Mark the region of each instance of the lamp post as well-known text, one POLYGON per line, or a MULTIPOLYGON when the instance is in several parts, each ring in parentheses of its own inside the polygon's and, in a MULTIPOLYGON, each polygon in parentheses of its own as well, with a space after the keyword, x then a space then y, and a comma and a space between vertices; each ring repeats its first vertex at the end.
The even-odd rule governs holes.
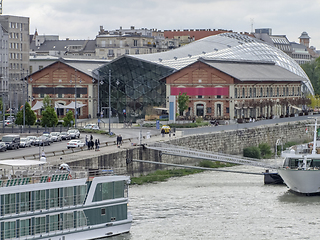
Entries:
POLYGON ((110 127, 111 123, 110 125, 111 121, 111 70, 109 70, 109 136, 111 133, 111 125, 110 127))
POLYGON ((24 68, 23 71, 22 77, 23 83, 23 130, 24 132, 25 124, 25 89, 24 91, 25 86, 24 73, 24 68))

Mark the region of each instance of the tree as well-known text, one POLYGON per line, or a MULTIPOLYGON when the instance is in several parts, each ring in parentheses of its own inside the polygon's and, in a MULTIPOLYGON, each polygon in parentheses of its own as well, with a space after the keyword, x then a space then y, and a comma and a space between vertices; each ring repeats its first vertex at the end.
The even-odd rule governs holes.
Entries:
POLYGON ((73 124, 71 124, 71 121, 74 123, 75 121, 73 117, 73 113, 72 111, 68 111, 66 115, 63 119, 64 120, 63 125, 63 126, 67 127, 68 126, 72 126, 73 124))
POLYGON ((301 65, 302 69, 304 70, 311 82, 313 86, 315 94, 320 94, 320 58, 318 58, 314 61, 308 62, 301 65))
POLYGON ((188 108, 189 96, 188 97, 186 93, 179 93, 178 100, 178 105, 180 116, 182 116, 184 111, 188 108))
MULTIPOLYGON (((34 124, 36 120, 36 114, 31 109, 31 107, 29 103, 27 101, 25 104, 25 124, 28 125, 34 125, 34 124)), ((17 113, 17 117, 15 123, 19 125, 23 125, 23 108, 17 113)))
POLYGON ((47 106, 43 112, 42 110, 42 115, 41 124, 44 128, 44 126, 51 127, 56 126, 58 122, 58 118, 56 113, 53 107, 49 106, 47 106))
POLYGON ((51 98, 47 95, 46 95, 43 100, 43 108, 46 109, 48 107, 52 107, 52 103, 51 98))

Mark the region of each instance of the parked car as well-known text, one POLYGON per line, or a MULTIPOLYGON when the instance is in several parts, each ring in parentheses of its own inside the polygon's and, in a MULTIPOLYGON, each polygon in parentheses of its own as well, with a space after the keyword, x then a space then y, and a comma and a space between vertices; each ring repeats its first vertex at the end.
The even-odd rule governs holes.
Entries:
POLYGON ((10 126, 14 123, 10 120, 5 120, 4 123, 5 126, 10 126))
POLYGON ((43 133, 42 136, 44 136, 48 138, 50 142, 50 143, 54 143, 53 142, 52 136, 48 133, 43 133))
POLYGON ((31 145, 36 145, 34 144, 37 138, 36 136, 27 136, 27 139, 30 141, 31 145))
POLYGON ((80 138, 80 133, 78 129, 71 129, 67 132, 71 137, 72 139, 79 138, 80 138))
POLYGON ((7 149, 19 149, 20 145, 20 136, 18 135, 6 135, 2 137, 2 142, 3 142, 7 145, 7 149))
POLYGON ((38 145, 43 146, 47 146, 51 144, 51 142, 49 138, 43 135, 39 137, 38 137, 35 142, 34 145, 36 146, 40 146, 38 145))
POLYGON ((1 142, 0 143, 0 151, 2 152, 7 150, 7 147, 5 143, 1 142))
POLYGON ((80 140, 72 140, 67 143, 67 148, 69 148, 67 149, 72 148, 82 147, 86 144, 80 140))
POLYGON ((84 128, 84 129, 99 130, 100 129, 98 125, 94 124, 87 124, 84 128))
POLYGON ((171 129, 170 126, 164 125, 163 127, 162 125, 161 132, 163 129, 165 134, 171 133, 170 132, 171 129))
POLYGON ((61 132, 60 135, 63 141, 64 140, 71 140, 71 136, 66 132, 61 132))
POLYGON ((62 141, 62 140, 61 136, 59 132, 51 132, 50 134, 53 141, 55 142, 62 141))
POLYGON ((31 147, 31 143, 29 139, 27 138, 21 138, 20 141, 20 147, 24 147, 23 148, 27 147, 31 147))

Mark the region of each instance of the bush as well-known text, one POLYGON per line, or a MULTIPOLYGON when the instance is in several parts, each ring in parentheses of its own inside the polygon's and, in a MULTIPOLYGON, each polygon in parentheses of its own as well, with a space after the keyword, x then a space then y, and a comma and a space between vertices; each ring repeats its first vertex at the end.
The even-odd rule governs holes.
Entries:
POLYGON ((255 158, 260 159, 261 157, 261 155, 260 148, 252 146, 253 147, 248 147, 243 149, 243 156, 246 157, 255 158))
POLYGON ((259 143, 259 147, 262 159, 263 158, 270 158, 272 154, 270 147, 271 146, 266 143, 261 143, 260 145, 259 143))

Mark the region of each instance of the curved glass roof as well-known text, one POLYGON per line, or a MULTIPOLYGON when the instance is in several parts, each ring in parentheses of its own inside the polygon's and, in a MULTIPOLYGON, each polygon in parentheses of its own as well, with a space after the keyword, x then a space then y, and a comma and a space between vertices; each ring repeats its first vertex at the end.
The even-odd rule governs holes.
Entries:
POLYGON ((300 66, 289 56, 277 48, 259 40, 246 35, 242 35, 237 33, 222 33, 222 34, 211 36, 198 40, 187 45, 170 51, 158 53, 138 55, 131 55, 131 57, 153 62, 162 65, 178 70, 197 61, 200 57, 206 59, 221 59, 238 60, 261 61, 272 61, 277 65, 305 79, 304 83, 309 93, 314 94, 313 87, 308 77, 300 66))

